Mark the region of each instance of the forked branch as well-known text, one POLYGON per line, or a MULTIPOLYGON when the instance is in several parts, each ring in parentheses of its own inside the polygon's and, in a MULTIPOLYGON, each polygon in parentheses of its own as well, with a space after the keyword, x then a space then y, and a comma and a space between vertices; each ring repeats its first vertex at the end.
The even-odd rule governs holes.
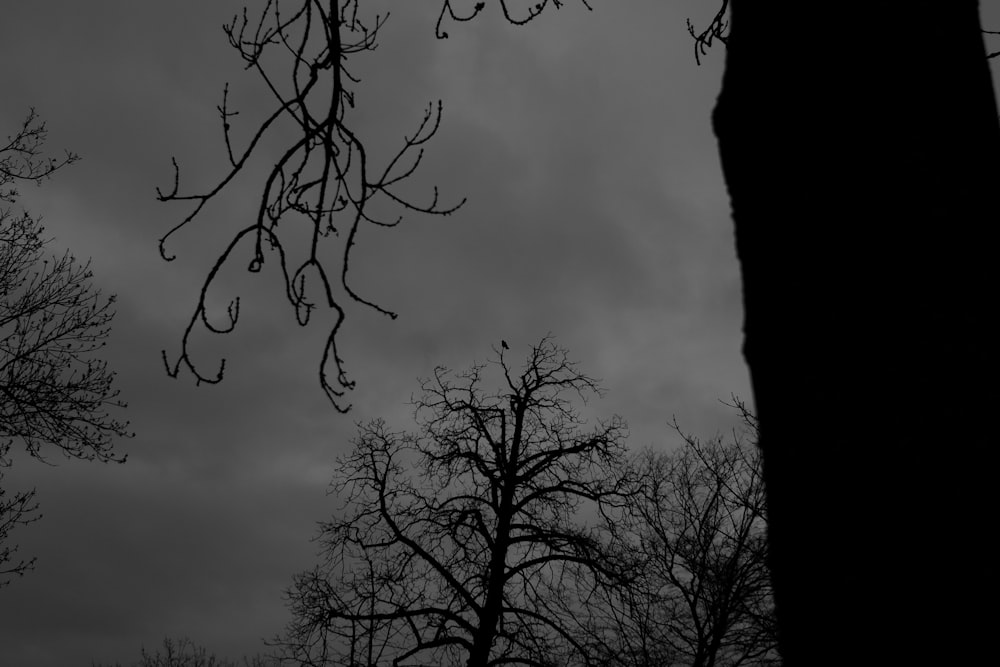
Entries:
POLYGON ((233 135, 233 122, 238 113, 230 108, 228 83, 218 108, 229 166, 214 187, 197 194, 181 193, 179 168, 175 159, 173 186, 169 192, 157 191, 159 201, 185 201, 194 204, 189 214, 160 239, 160 255, 168 262, 176 257, 167 250, 166 242, 198 217, 207 206, 242 175, 253 160, 261 159, 259 147, 264 136, 291 132, 291 139, 260 185, 256 216, 237 231, 218 256, 204 279, 194 311, 182 336, 180 354, 172 362, 164 350, 164 360, 168 373, 175 378, 183 367, 200 382, 217 383, 224 377, 224 358, 213 373, 204 371, 191 355, 192 339, 196 324, 213 333, 230 333, 239 319, 239 298, 231 300, 224 323, 212 324, 207 309, 207 298, 221 270, 235 256, 249 253, 247 271, 257 274, 269 258, 276 256, 288 300, 299 325, 307 325, 317 304, 308 298, 315 293, 335 317, 320 360, 319 379, 324 392, 340 412, 349 410, 344 394, 354 387, 337 348, 337 337, 351 303, 363 305, 395 320, 396 313, 361 295, 349 280, 350 260, 363 224, 390 228, 402 221, 402 215, 387 220, 374 214, 371 205, 381 198, 405 210, 438 215, 450 214, 463 204, 441 205, 436 187, 429 203, 414 202, 398 192, 399 185, 413 175, 423 158, 423 147, 440 127, 441 103, 429 105, 413 134, 406 137, 380 170, 375 168, 349 117, 355 100, 351 86, 360 80, 347 69, 352 56, 375 48, 377 36, 388 15, 376 15, 369 24, 358 17, 358 0, 268 0, 258 20, 252 23, 245 11, 223 27, 230 44, 260 77, 276 103, 241 150, 233 135), (308 242, 296 248, 291 240, 298 226, 306 225, 308 242), (269 69, 276 61, 291 71, 287 78, 275 79, 269 69))

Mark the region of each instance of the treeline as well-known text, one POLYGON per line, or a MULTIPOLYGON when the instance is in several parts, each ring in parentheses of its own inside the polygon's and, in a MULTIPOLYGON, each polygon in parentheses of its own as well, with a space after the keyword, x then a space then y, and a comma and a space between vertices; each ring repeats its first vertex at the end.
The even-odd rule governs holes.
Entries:
MULTIPOLYGON (((339 460, 332 487, 342 506, 320 529, 321 560, 312 570, 297 575, 287 594, 293 620, 270 644, 270 657, 251 664, 332 665, 347 667, 394 665, 484 665, 659 667, 667 665, 722 666, 778 664, 776 630, 767 561, 766 510, 756 445, 757 423, 742 403, 734 401, 743 427, 730 436, 703 441, 683 433, 683 445, 671 452, 630 452, 626 447, 627 426, 618 416, 588 425, 576 405, 603 392, 595 379, 581 372, 562 349, 547 338, 533 347, 523 367, 512 366, 505 346, 488 362, 457 373, 438 367, 415 403, 415 430, 397 431, 380 419, 359 426, 352 453, 339 460)), ((147 655, 141 665, 230 665, 203 655, 190 661, 159 662, 147 655)))

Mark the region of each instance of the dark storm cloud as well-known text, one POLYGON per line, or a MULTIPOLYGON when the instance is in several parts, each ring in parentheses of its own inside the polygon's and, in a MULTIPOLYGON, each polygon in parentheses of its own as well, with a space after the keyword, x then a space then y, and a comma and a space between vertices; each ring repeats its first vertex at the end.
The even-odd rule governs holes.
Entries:
POLYGON ((182 164, 182 187, 201 188, 214 184, 226 162, 215 108, 226 80, 242 113, 235 130, 245 133, 271 104, 226 44, 220 26, 242 7, 239 2, 63 2, 6 7, 1 36, 8 51, 25 55, 7 71, 0 121, 10 128, 35 104, 51 128, 50 147, 78 150, 85 159, 29 195, 31 207, 44 214, 55 245, 92 258, 97 283, 120 298, 110 350, 137 437, 121 446, 131 457, 123 467, 69 461, 52 470, 20 458, 6 480, 13 488, 37 486, 46 519, 16 534, 26 553, 39 555, 39 570, 0 593, 0 645, 11 664, 41 667, 99 660, 128 662, 166 635, 190 635, 223 654, 259 651, 258 639, 278 632, 285 619, 279 591, 314 557, 313 526, 337 505, 324 495, 337 455, 347 452, 355 421, 383 415, 398 429, 411 425, 409 399, 437 363, 461 370, 505 339, 515 360, 549 330, 610 390, 595 413, 619 412, 630 421, 637 445, 671 441, 665 425, 674 413, 688 429, 708 436, 734 421, 717 399, 748 391, 739 352, 739 289, 729 221, 708 120, 720 64, 695 69, 683 20, 699 3, 632 2, 627 9, 597 5, 594 13, 567 9, 528 29, 513 30, 493 17, 450 30, 452 39, 437 43, 426 3, 394 3, 379 49, 358 62, 358 130, 380 165, 417 122, 427 101, 444 99, 443 122, 407 192, 421 202, 437 184, 446 202, 468 197, 466 208, 444 219, 413 215, 393 230, 362 229, 352 268, 352 283, 362 294, 401 314, 394 322, 372 311, 352 310, 339 345, 358 387, 351 416, 334 415, 318 389, 315 372, 325 330, 295 327, 273 272, 248 277, 238 259, 211 296, 217 315, 234 295, 242 294, 242 324, 230 338, 197 337, 195 352, 208 369, 225 353, 228 377, 220 386, 194 388, 192 378, 166 379, 159 353, 175 353, 203 276, 220 246, 254 211, 253 181, 246 179, 170 245, 179 258, 169 265, 158 258, 155 240, 187 213, 185 206, 157 204, 153 188, 169 186, 171 155, 182 164))

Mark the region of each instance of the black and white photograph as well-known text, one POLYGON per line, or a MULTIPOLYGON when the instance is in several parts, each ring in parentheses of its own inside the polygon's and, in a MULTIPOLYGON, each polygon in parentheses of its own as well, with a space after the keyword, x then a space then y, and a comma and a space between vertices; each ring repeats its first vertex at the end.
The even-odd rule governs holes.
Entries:
POLYGON ((997 578, 988 538, 996 524, 1000 229, 1000 4, 990 0, 807 3, 722 0, 37 0, 0 8, 0 667, 712 667, 985 664, 991 651, 997 578))

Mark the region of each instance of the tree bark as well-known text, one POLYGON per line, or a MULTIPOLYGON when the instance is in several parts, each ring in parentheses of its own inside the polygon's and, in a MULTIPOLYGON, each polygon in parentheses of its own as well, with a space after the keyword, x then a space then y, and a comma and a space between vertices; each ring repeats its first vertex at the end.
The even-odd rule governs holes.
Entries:
POLYGON ((744 355, 749 365, 760 428, 769 511, 771 565, 785 665, 854 664, 971 664, 976 649, 989 643, 984 600, 992 600, 996 583, 983 548, 994 502, 986 494, 996 462, 997 436, 992 417, 998 407, 997 299, 992 261, 998 240, 994 193, 1000 191, 1000 126, 975 1, 734 2, 724 83, 713 118, 733 213, 744 288, 744 355))
POLYGON ((473 638, 473 644, 466 667, 486 667, 489 663, 492 648, 497 636, 497 628, 503 611, 507 569, 507 554, 510 547, 512 522, 514 513, 514 497, 517 490, 517 477, 525 419, 532 393, 526 390, 525 396, 510 400, 515 422, 511 439, 509 460, 501 463, 503 480, 494 541, 483 607, 479 615, 477 630, 473 638))

